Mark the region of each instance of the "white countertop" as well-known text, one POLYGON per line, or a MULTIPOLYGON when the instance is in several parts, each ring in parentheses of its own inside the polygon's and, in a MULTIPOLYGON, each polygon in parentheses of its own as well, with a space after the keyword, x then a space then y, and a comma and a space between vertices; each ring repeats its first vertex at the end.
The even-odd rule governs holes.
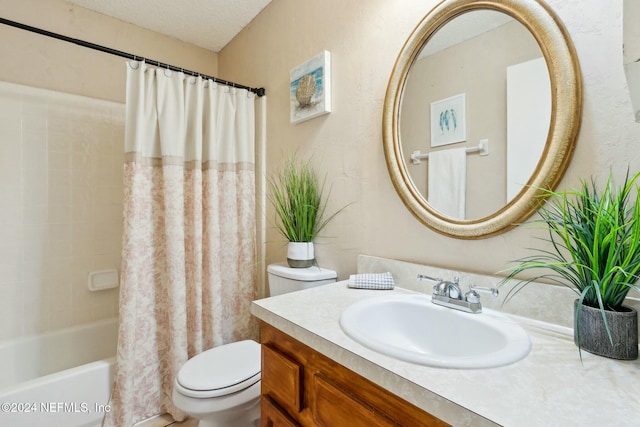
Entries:
POLYGON ((533 349, 526 358, 514 364, 498 368, 471 370, 433 368, 405 362, 380 354, 357 343, 343 333, 339 325, 340 315, 347 306, 362 299, 395 293, 413 293, 397 287, 392 291, 349 289, 345 281, 318 287, 253 302, 251 311, 257 318, 268 323, 373 382, 454 426, 465 426, 564 427, 573 426, 616 427, 640 425, 640 361, 623 362, 592 355, 583 351, 581 363, 570 329, 516 317, 530 335, 533 349))

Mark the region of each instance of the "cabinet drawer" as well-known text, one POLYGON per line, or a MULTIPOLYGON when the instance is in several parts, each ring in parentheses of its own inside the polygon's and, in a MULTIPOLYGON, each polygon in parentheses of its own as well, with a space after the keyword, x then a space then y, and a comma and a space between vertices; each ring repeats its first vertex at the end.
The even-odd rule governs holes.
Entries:
POLYGON ((262 396, 261 401, 261 427, 300 427, 300 425, 287 414, 279 408, 277 404, 271 401, 270 397, 262 396))
POLYGON ((271 347, 267 345, 262 345, 262 394, 270 397, 287 411, 296 413, 301 410, 302 392, 302 367, 295 361, 271 347))

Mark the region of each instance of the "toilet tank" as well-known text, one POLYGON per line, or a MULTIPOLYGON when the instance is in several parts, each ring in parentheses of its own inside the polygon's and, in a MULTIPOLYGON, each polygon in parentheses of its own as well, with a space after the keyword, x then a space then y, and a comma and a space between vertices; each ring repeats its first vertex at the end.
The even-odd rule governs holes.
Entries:
POLYGON ((291 268, 285 263, 270 264, 267 269, 269 289, 270 296, 274 296, 305 289, 336 282, 337 278, 337 274, 335 271, 315 266, 304 268, 291 268))

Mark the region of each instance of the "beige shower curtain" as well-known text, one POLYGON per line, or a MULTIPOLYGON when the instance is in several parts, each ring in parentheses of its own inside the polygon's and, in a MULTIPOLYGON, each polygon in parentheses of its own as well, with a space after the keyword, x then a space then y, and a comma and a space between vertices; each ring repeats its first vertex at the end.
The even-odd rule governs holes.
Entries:
POLYGON ((114 389, 104 426, 128 427, 145 418, 167 412, 179 420, 185 416, 172 405, 171 394, 177 370, 190 358, 203 350, 240 339, 255 338, 256 328, 249 311, 250 303, 256 296, 255 252, 256 246, 254 147, 255 124, 254 97, 252 93, 162 69, 154 69, 138 62, 128 63, 124 181, 125 185, 123 251, 120 298, 120 324, 114 389))

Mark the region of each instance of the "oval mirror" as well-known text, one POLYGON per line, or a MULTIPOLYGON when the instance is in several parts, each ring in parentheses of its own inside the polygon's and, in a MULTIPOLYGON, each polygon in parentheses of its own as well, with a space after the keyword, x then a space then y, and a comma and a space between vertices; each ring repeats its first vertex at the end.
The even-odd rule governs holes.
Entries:
POLYGON ((431 11, 418 25, 402 48, 391 75, 386 95, 383 119, 383 138, 386 161, 393 184, 407 208, 424 224, 443 234, 460 238, 479 238, 494 235, 507 230, 528 218, 543 200, 546 189, 553 189, 564 173, 572 154, 581 118, 581 78, 576 54, 566 30, 556 15, 542 2, 446 0, 431 11))

